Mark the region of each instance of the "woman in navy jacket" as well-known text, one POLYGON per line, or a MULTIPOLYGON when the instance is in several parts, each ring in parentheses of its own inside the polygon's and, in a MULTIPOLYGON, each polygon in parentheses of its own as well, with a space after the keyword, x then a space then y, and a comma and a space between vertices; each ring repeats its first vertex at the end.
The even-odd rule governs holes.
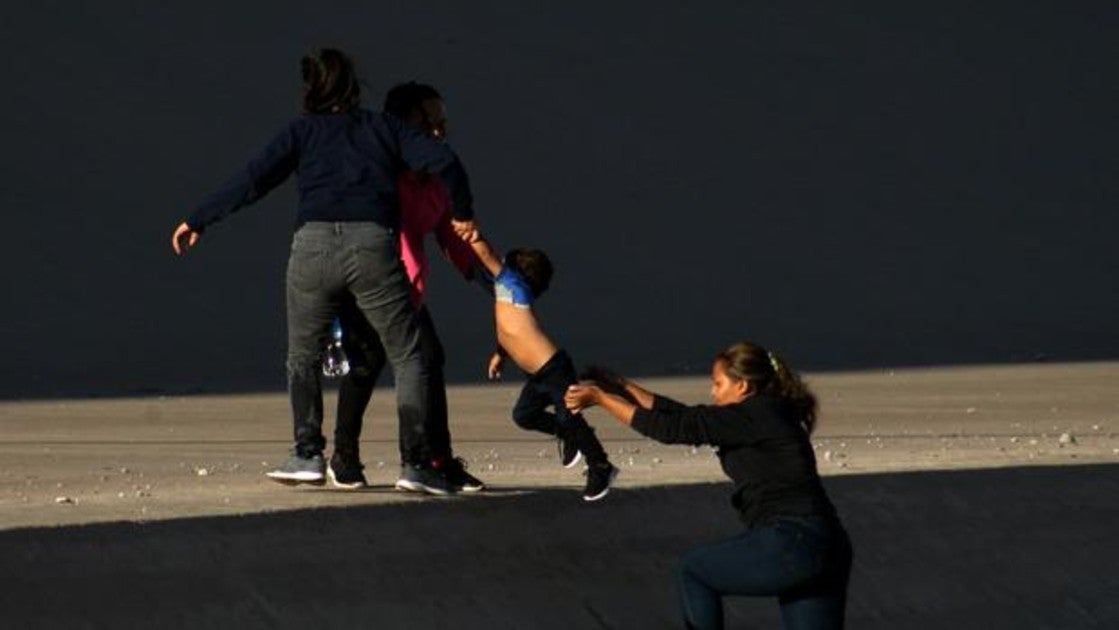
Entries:
POLYGON ((735 537, 693 550, 684 559, 677 576, 685 621, 690 628, 719 628, 723 627, 722 595, 777 596, 786 628, 842 628, 852 553, 850 542, 821 483, 809 436, 816 422, 816 400, 800 378, 777 356, 747 341, 733 345, 717 355, 712 366, 712 405, 687 406, 648 391, 628 380, 600 369, 591 372, 592 381, 570 387, 565 401, 572 410, 596 405, 637 431, 661 443, 715 446, 722 468, 735 484, 731 500, 746 528, 735 537))
POLYGON ((197 244, 206 228, 261 198, 295 173, 300 193, 286 279, 288 337, 287 370, 293 417, 295 447, 289 459, 267 475, 278 482, 322 484, 325 478, 322 390, 320 372, 322 350, 330 336, 332 321, 344 301, 352 301, 381 340, 394 371, 402 442, 422 461, 432 460, 426 428, 430 367, 420 345, 420 334, 409 283, 398 252, 399 209, 397 183, 400 173, 409 170, 439 175, 451 193, 454 219, 469 227, 473 218, 472 199, 465 171, 451 148, 393 116, 360 108, 360 85, 352 61, 341 51, 327 48, 314 51, 300 61, 304 86, 303 112, 284 127, 253 159, 198 204, 172 235, 173 250, 180 255, 197 244))

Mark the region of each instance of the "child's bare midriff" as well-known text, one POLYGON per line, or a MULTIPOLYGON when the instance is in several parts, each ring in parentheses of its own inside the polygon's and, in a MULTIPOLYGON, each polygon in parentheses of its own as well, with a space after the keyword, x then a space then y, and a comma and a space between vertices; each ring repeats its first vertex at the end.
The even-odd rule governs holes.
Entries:
POLYGON ((495 316, 498 342, 508 356, 526 373, 533 374, 537 372, 559 351, 541 328, 531 309, 520 308, 504 303, 495 303, 495 316))

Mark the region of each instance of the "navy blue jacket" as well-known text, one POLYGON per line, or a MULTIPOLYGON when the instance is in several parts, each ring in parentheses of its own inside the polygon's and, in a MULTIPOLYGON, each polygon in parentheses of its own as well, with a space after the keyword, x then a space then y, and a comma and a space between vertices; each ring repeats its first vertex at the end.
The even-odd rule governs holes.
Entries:
POLYGON ((410 170, 439 174, 451 193, 454 218, 464 220, 473 218, 472 197, 466 172, 450 147, 423 134, 407 123, 391 115, 358 109, 348 113, 327 115, 304 115, 293 120, 260 151, 247 165, 201 201, 186 221, 193 230, 199 231, 260 198, 279 185, 294 171, 298 174, 299 204, 295 226, 311 221, 372 221, 389 228, 398 228, 399 222, 396 182, 401 171, 410 170))

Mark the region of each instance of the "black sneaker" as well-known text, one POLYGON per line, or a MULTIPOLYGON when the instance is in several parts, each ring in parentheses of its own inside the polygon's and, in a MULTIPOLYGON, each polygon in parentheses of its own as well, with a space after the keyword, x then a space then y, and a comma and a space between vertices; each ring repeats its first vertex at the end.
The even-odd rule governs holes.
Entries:
POLYGON ((582 460, 582 455, 573 439, 566 439, 561 437, 559 440, 559 447, 561 460, 561 464, 566 468, 571 468, 577 465, 582 460))
POLYGON ((408 464, 404 464, 401 469, 401 474, 395 484, 395 489, 416 492, 421 492, 439 496, 446 496, 456 490, 444 474, 431 467, 408 464))
POLYGON ((584 500, 589 502, 596 501, 605 497, 608 493, 611 485, 614 481, 618 474, 619 470, 611 464, 607 463, 594 465, 589 466, 587 473, 587 481, 583 496, 584 500))
POLYGON ((466 471, 467 466, 464 460, 458 457, 440 462, 433 462, 433 467, 441 470, 451 485, 463 492, 477 492, 482 490, 486 487, 483 482, 466 471))
POLYGON ((330 459, 327 471, 327 475, 332 485, 339 488, 352 489, 358 489, 368 486, 362 471, 364 467, 357 456, 346 455, 335 452, 330 459))

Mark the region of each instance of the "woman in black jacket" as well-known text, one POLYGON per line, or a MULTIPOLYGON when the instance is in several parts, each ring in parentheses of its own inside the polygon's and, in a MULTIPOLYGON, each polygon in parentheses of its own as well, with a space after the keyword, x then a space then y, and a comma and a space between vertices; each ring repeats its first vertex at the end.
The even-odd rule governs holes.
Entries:
POLYGON ((574 411, 595 405, 657 442, 715 446, 724 471, 736 485, 731 500, 746 526, 738 536, 693 550, 684 558, 677 577, 684 617, 689 628, 719 628, 723 627, 722 595, 778 596, 785 628, 842 628, 852 555, 850 542, 821 483, 809 436, 816 422, 816 400, 798 376, 777 356, 747 341, 733 345, 717 355, 712 366, 712 405, 687 406, 646 390, 624 378, 599 369, 590 374, 592 381, 570 387, 565 401, 574 411))

